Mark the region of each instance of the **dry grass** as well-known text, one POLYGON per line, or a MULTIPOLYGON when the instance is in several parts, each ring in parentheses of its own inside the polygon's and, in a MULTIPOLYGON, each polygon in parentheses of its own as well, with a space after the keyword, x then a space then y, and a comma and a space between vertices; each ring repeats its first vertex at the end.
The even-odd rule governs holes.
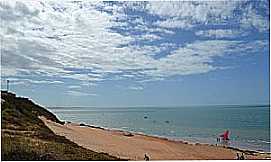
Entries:
POLYGON ((1 123, 2 121, 2 133, 1 137, 2 141, 1 150, 2 160, 121 160, 117 158, 103 153, 98 153, 84 148, 66 139, 65 137, 56 135, 37 117, 43 116, 49 119, 58 123, 62 124, 62 122, 57 119, 56 116, 51 113, 45 109, 35 104, 31 101, 26 99, 19 98, 9 93, 5 93, 1 92, 1 98, 5 100, 5 102, 1 104, 2 108, 1 112, 2 116, 1 123))

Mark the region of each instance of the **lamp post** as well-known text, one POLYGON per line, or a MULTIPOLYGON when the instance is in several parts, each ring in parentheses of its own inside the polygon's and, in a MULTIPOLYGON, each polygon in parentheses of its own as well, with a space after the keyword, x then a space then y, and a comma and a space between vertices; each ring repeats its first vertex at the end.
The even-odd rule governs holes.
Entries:
POLYGON ((9 80, 7 80, 7 93, 9 90, 9 80))

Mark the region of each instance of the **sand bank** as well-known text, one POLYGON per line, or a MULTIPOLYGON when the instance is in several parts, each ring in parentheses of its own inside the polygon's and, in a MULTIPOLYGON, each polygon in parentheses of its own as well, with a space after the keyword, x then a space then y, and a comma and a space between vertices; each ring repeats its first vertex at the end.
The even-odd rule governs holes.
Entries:
MULTIPOLYGON (((44 123, 54 132, 58 135, 64 136, 68 139, 76 143, 81 146, 94 151, 99 152, 104 152, 109 154, 115 156, 126 159, 135 160, 144 160, 144 154, 147 154, 151 160, 184 160, 207 159, 235 159, 238 151, 218 146, 209 145, 205 144, 190 144, 186 142, 178 141, 174 141, 162 138, 133 133, 133 134, 121 131, 104 129, 95 127, 81 126, 75 123, 67 123, 63 125, 56 123, 41 117, 44 123)), ((267 154, 253 153, 255 154, 245 154, 246 159, 265 159, 271 156, 267 154)))

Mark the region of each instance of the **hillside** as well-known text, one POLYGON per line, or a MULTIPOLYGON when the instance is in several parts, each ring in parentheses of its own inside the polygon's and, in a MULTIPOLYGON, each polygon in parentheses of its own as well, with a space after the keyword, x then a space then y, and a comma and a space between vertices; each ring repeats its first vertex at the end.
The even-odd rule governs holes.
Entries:
POLYGON ((62 136, 55 135, 39 118, 39 116, 43 116, 48 119, 58 123, 63 124, 56 116, 44 108, 34 103, 30 100, 26 98, 16 97, 16 95, 5 91, 1 91, 1 112, 2 116, 1 120, 2 124, 1 135, 2 142, 1 149, 2 160, 121 160, 117 158, 104 153, 98 153, 84 148, 70 141, 62 136))

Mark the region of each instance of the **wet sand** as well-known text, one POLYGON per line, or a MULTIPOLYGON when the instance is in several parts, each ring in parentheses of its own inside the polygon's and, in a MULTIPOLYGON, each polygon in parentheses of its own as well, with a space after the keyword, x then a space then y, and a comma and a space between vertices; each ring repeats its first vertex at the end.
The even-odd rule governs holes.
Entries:
MULTIPOLYGON (((125 159, 134 160, 144 160, 144 154, 147 154, 150 158, 150 160, 192 160, 215 159, 236 159, 236 153, 240 151, 222 147, 206 144, 194 144, 181 141, 174 141, 163 138, 149 136, 141 134, 125 132, 116 130, 108 130, 106 129, 88 126, 87 125, 81 126, 75 123, 67 123, 63 125, 56 123, 41 117, 43 121, 55 134, 63 136, 72 141, 83 147, 98 152, 104 152, 109 154, 115 156, 125 159)), ((267 159, 271 154, 250 153, 246 153, 245 156, 246 159, 267 159)))

